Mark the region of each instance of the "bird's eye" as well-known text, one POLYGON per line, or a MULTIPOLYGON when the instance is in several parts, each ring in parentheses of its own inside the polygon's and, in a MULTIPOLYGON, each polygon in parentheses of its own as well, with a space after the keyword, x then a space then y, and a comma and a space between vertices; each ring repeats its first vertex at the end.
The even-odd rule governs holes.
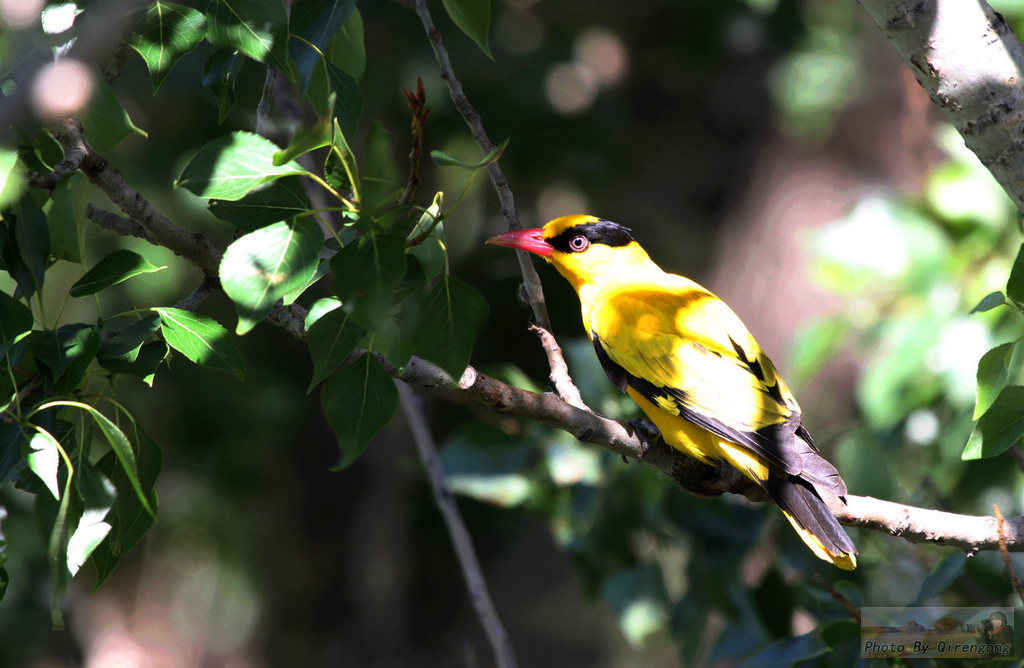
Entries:
POLYGON ((579 235, 570 239, 569 244, 570 249, 575 252, 581 252, 587 249, 590 244, 589 240, 585 236, 579 235))

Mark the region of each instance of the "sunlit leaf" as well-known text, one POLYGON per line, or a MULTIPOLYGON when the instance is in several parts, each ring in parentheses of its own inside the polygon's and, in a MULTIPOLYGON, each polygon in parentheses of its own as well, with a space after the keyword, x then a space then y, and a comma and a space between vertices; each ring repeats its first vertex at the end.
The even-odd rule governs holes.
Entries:
POLYGON ((289 51, 294 61, 298 75, 304 91, 308 86, 313 72, 322 59, 321 55, 326 51, 335 34, 348 18, 355 6, 355 0, 297 0, 292 7, 290 15, 290 32, 302 39, 292 37, 289 44, 289 51))
POLYGON ((25 176, 25 171, 18 158, 18 153, 7 147, 0 146, 0 210, 5 208, 19 199, 27 184, 25 176))
POLYGON ((109 479, 95 468, 89 460, 81 459, 76 468, 76 477, 82 501, 82 512, 77 524, 69 537, 67 547, 67 567, 72 576, 76 575, 80 569, 110 532, 113 526, 105 520, 114 503, 116 496, 115 487, 109 479))
POLYGON ((307 321, 306 336, 314 368, 313 376, 308 392, 335 371, 353 351, 366 332, 365 328, 355 322, 347 312, 341 308, 336 308, 318 316, 311 326, 307 321))
POLYGON ((213 0, 207 10, 208 38, 213 45, 235 48, 254 60, 267 63, 292 78, 292 69, 287 48, 289 19, 282 0, 213 0))
POLYGON ((32 345, 37 360, 49 368, 53 378, 57 380, 70 370, 70 385, 76 385, 84 373, 85 368, 98 352, 101 340, 99 331, 96 326, 83 323, 73 323, 54 330, 48 330, 34 334, 32 345), (82 361, 73 369, 71 365, 80 360, 82 361))
POLYGON ((275 223, 245 235, 235 241, 226 249, 220 267, 219 276, 225 292, 235 304, 239 314, 238 335, 245 334, 268 315, 277 301, 293 290, 304 285, 316 272, 324 237, 317 223, 308 218, 298 218, 289 223, 283 222, 275 223))
POLYGON ((336 435, 341 455, 333 470, 340 470, 352 464, 365 449, 373 435, 391 420, 398 406, 398 393, 393 380, 377 360, 370 354, 364 354, 357 360, 341 368, 325 381, 321 390, 321 401, 323 412, 336 435))
POLYGON ((211 318, 175 308, 155 308, 161 318, 163 335, 168 345, 180 352, 193 362, 228 372, 239 380, 243 380, 245 371, 242 358, 228 330, 211 318))
POLYGON ((150 73, 155 93, 180 58, 200 44, 206 35, 206 18, 200 11, 184 6, 158 0, 149 6, 143 25, 127 39, 128 44, 140 54, 145 62, 150 73))
POLYGON ((978 366, 977 377, 978 384, 976 404, 973 417, 975 421, 989 409, 1007 383, 1009 366, 1015 344, 1011 342, 996 347, 986 353, 981 359, 978 366))
POLYGON ((147 133, 134 125, 120 101, 108 83, 100 76, 93 76, 94 91, 90 102, 79 115, 84 132, 93 148, 102 152, 109 151, 130 134, 136 134, 147 138, 147 133))
POLYGON ((1014 445, 1024 433, 1024 386, 1011 385, 1004 387, 978 422, 962 455, 963 460, 967 460, 992 457, 1002 453, 1014 445))
POLYGON ((40 479, 56 500, 61 500, 61 491, 58 479, 58 471, 61 459, 60 452, 60 445, 50 433, 43 429, 39 429, 31 436, 25 447, 24 457, 29 468, 40 479))
POLYGON ((80 297, 94 294, 139 274, 156 272, 166 268, 153 265, 140 255, 127 249, 119 249, 108 254, 82 276, 69 290, 69 294, 73 297, 80 297))
POLYGON ((442 0, 444 7, 456 26, 477 43, 486 56, 493 59, 489 46, 488 32, 490 24, 490 0, 442 0))
POLYGON ((428 234, 422 242, 408 249, 408 253, 418 259, 422 266, 425 276, 429 279, 434 279, 446 266, 446 238, 443 223, 438 220, 441 214, 440 208, 443 201, 443 192, 437 192, 431 205, 425 210, 407 237, 411 241, 428 234))
POLYGON ((293 161, 282 165, 274 165, 274 155, 280 150, 273 142, 261 136, 247 132, 234 132, 217 138, 206 144, 185 168, 175 183, 175 187, 185 187, 198 196, 228 200, 238 200, 257 187, 274 180, 291 175, 309 175, 306 170, 293 161))

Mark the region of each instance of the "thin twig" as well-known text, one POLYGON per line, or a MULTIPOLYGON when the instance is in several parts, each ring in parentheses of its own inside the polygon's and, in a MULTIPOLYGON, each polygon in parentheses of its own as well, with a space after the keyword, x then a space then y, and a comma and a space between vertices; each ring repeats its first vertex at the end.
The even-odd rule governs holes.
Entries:
POLYGON ((499 668, 515 668, 517 663, 510 637, 502 624, 489 593, 470 535, 462 519, 433 442, 433 438, 419 404, 420 400, 410 386, 403 382, 396 381, 401 400, 401 404, 420 457, 430 482, 434 498, 447 526, 471 599, 489 640, 499 668))
POLYGON ((997 522, 997 527, 999 538, 999 549, 1006 569, 1011 579, 1012 586, 1024 604, 1024 590, 1019 579, 1015 573, 1010 555, 1007 547, 1007 543, 1005 533, 1005 521, 998 505, 993 505, 995 515, 997 522))
POLYGON ((575 407, 590 411, 591 410, 583 401, 578 389, 572 381, 560 347, 551 332, 533 323, 529 329, 538 335, 545 350, 550 350, 555 353, 549 361, 550 367, 550 379, 554 385, 557 392, 563 401, 575 407))
MULTIPOLYGON (((478 146, 485 156, 489 154, 496 148, 488 136, 478 113, 470 103, 452 67, 450 58, 439 31, 434 24, 425 0, 415 0, 412 6, 423 24, 440 70, 440 75, 447 85, 455 106, 469 127, 478 146)), ((537 324, 549 332, 553 331, 551 325, 540 280, 529 253, 522 251, 516 251, 524 281, 525 290, 537 324)), ((497 194, 508 229, 513 230, 521 227, 512 192, 497 160, 487 165, 486 169, 497 194)), ((553 370, 565 366, 560 351, 544 346, 550 366, 553 370)))

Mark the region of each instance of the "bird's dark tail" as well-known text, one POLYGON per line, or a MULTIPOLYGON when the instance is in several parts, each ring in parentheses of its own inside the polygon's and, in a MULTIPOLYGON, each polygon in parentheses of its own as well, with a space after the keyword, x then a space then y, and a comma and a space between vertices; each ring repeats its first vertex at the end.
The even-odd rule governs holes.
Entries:
POLYGON ((800 477, 773 472, 761 483, 769 495, 782 510, 802 539, 817 556, 845 570, 853 570, 856 565, 856 547, 820 496, 811 482, 800 477))

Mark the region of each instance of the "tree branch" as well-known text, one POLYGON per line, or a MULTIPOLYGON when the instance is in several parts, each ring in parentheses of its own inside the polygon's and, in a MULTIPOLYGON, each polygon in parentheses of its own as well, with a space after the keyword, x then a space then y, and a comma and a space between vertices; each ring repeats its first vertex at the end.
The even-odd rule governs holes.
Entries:
POLYGON ((517 663, 510 637, 502 624, 487 588, 471 537, 463 521, 451 489, 448 483, 427 422, 419 405, 420 400, 406 383, 396 381, 403 409, 421 461, 429 479, 435 502, 443 517, 470 594, 470 598, 484 628, 499 668, 516 668, 517 663))
POLYGON ((966 144, 989 170, 1019 208, 1024 212, 1024 143, 1019 136, 1024 118, 1024 49, 1003 17, 982 0, 932 0, 928 2, 912 2, 904 0, 859 0, 908 66, 915 77, 963 137, 966 144))

